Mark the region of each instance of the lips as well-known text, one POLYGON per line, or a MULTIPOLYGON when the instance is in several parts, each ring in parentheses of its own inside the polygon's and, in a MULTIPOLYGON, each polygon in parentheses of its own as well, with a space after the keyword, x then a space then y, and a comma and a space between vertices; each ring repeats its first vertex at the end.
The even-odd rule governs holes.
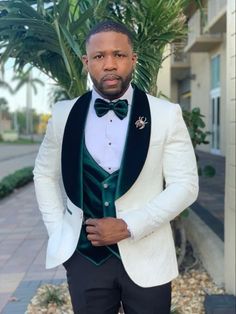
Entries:
POLYGON ((113 75, 106 75, 103 79, 103 81, 105 84, 110 86, 117 85, 117 84, 120 79, 120 77, 113 75))
POLYGON ((115 75, 108 75, 104 76, 102 80, 105 81, 116 81, 120 80, 120 77, 115 75))

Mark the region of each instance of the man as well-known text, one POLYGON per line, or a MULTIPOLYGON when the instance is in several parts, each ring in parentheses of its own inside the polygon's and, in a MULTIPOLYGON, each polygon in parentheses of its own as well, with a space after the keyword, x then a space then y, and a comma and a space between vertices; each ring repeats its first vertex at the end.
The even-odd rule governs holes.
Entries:
POLYGON ((122 25, 111 21, 105 21, 97 25, 88 35, 86 42, 86 54, 83 58, 84 64, 90 75, 94 86, 92 91, 87 93, 75 100, 59 102, 55 107, 36 161, 34 176, 37 198, 49 236, 46 266, 51 268, 63 263, 66 269, 68 282, 74 313, 99 314, 117 314, 121 301, 126 314, 170 314, 171 294, 171 280, 178 275, 175 251, 170 224, 170 221, 195 200, 198 192, 198 181, 195 157, 191 142, 178 105, 148 95, 130 84, 137 58, 133 50, 131 33, 122 25), (64 210, 59 184, 61 172, 67 197, 67 206, 64 210), (163 191, 163 180, 167 186, 163 191))

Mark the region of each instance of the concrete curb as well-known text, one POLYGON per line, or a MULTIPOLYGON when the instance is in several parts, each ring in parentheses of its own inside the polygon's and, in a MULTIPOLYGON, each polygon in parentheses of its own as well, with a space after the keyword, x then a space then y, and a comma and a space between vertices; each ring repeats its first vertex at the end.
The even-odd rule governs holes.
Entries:
POLYGON ((224 285, 224 242, 204 223, 198 215, 191 210, 189 210, 189 214, 188 218, 184 222, 184 224, 186 229, 187 237, 193 246, 196 253, 199 257, 203 264, 203 265, 212 278, 215 283, 221 287, 225 286, 224 285))

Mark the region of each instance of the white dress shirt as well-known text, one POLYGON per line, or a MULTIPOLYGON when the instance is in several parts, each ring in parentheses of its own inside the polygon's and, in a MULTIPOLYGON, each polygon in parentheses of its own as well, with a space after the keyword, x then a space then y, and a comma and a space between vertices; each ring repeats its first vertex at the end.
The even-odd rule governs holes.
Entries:
MULTIPOLYGON (((125 144, 127 131, 131 108, 133 93, 133 89, 131 84, 125 93, 122 97, 118 99, 125 99, 128 101, 128 113, 126 117, 122 120, 116 116, 113 110, 108 111, 108 113, 101 117, 98 117, 94 108, 94 103, 97 98, 103 99, 93 88, 92 92, 92 96, 88 113, 87 118, 85 129, 85 144, 89 152, 94 159, 98 164, 100 166, 110 174, 119 169, 121 164, 122 157, 125 144)), ((109 102, 106 98, 104 100, 109 102)))

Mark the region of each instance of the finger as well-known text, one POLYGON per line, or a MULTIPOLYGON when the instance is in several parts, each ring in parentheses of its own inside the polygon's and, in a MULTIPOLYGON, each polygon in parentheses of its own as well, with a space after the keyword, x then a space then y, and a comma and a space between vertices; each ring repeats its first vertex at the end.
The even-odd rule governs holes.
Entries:
POLYGON ((90 234, 94 234, 97 233, 97 230, 94 226, 88 225, 86 227, 86 232, 90 234))
POLYGON ((91 241, 91 244, 94 246, 104 246, 98 241, 91 241))
POLYGON ((95 226, 97 224, 97 220, 99 219, 97 219, 90 218, 86 220, 85 223, 87 225, 91 225, 95 226))
POLYGON ((100 237, 98 235, 94 234, 88 234, 87 237, 88 240, 91 241, 99 241, 100 239, 100 237))

